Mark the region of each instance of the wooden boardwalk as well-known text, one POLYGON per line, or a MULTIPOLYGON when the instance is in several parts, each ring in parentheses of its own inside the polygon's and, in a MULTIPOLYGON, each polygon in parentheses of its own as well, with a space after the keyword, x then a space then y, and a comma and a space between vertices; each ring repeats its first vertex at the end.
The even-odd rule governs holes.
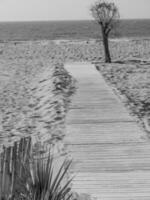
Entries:
POLYGON ((95 68, 94 65, 86 63, 75 63, 73 64, 66 64, 65 67, 68 71, 77 81, 77 86, 78 88, 76 93, 73 97, 71 106, 66 121, 67 134, 65 139, 68 150, 74 161, 72 172, 76 174, 73 184, 73 189, 79 193, 86 193, 103 200, 150 200, 150 143, 145 133, 138 126, 134 119, 130 116, 118 97, 117 97, 106 83, 103 78, 95 68))

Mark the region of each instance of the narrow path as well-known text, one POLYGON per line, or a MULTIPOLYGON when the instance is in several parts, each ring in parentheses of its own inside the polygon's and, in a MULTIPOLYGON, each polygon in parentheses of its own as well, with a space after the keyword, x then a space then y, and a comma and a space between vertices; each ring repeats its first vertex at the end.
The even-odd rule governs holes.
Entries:
POLYGON ((140 129, 134 119, 130 116, 117 96, 113 92, 106 83, 103 78, 95 68, 94 65, 86 63, 76 63, 72 64, 66 64, 65 67, 68 71, 77 81, 77 86, 78 88, 76 93, 73 97, 72 103, 66 120, 67 122, 67 127, 66 144, 69 151, 74 160, 74 164, 71 172, 76 174, 73 184, 73 189, 79 193, 86 193, 103 200, 117 200, 115 199, 124 200, 141 200, 150 199, 150 143, 149 143, 145 133, 140 129))

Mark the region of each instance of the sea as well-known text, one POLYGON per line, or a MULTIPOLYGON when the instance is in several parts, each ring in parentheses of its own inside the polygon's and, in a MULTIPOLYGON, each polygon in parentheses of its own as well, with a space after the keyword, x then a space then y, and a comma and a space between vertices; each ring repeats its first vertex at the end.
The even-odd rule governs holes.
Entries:
MULTIPOLYGON (((80 39, 78 40, 87 39, 100 39, 101 37, 101 31, 100 27, 96 22, 91 20, 92 21, 45 21, 23 22, 0 22, 0 42, 11 41, 21 41, 44 40, 50 40, 71 39, 80 39)), ((150 19, 139 19, 133 20, 120 20, 120 23, 118 23, 115 29, 110 36, 110 37, 115 38, 142 38, 149 38, 150 36, 150 19)))

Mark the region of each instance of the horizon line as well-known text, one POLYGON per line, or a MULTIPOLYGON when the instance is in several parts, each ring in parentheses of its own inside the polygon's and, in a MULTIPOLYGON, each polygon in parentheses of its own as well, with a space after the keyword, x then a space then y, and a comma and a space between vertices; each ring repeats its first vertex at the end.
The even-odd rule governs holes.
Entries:
MULTIPOLYGON (((78 21, 96 21, 93 19, 70 19, 72 20, 68 19, 60 20, 62 19, 58 20, 20 20, 12 21, 14 20, 6 21, 0 21, 0 23, 9 23, 24 22, 60 22, 75 21, 73 22, 78 21)), ((150 18, 122 18, 120 19, 121 21, 126 20, 150 20, 150 18)))

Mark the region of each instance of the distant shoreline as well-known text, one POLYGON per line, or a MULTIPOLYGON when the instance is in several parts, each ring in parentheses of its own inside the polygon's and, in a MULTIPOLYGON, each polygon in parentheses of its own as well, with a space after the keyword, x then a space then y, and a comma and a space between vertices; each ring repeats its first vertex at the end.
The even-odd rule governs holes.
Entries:
MULTIPOLYGON (((56 44, 63 43, 83 43, 81 42, 86 43, 84 42, 89 43, 94 43, 100 41, 98 42, 102 42, 102 39, 98 39, 88 38, 86 39, 58 39, 50 40, 52 39, 33 40, 8 40, 4 41, 0 40, 0 44, 7 43, 19 44, 23 43, 34 42, 40 43, 48 42, 52 41, 50 42, 55 42, 56 44)), ((134 37, 130 38, 132 37, 127 38, 124 37, 120 38, 109 38, 110 42, 123 42, 136 41, 145 40, 150 41, 150 37, 134 37)))

